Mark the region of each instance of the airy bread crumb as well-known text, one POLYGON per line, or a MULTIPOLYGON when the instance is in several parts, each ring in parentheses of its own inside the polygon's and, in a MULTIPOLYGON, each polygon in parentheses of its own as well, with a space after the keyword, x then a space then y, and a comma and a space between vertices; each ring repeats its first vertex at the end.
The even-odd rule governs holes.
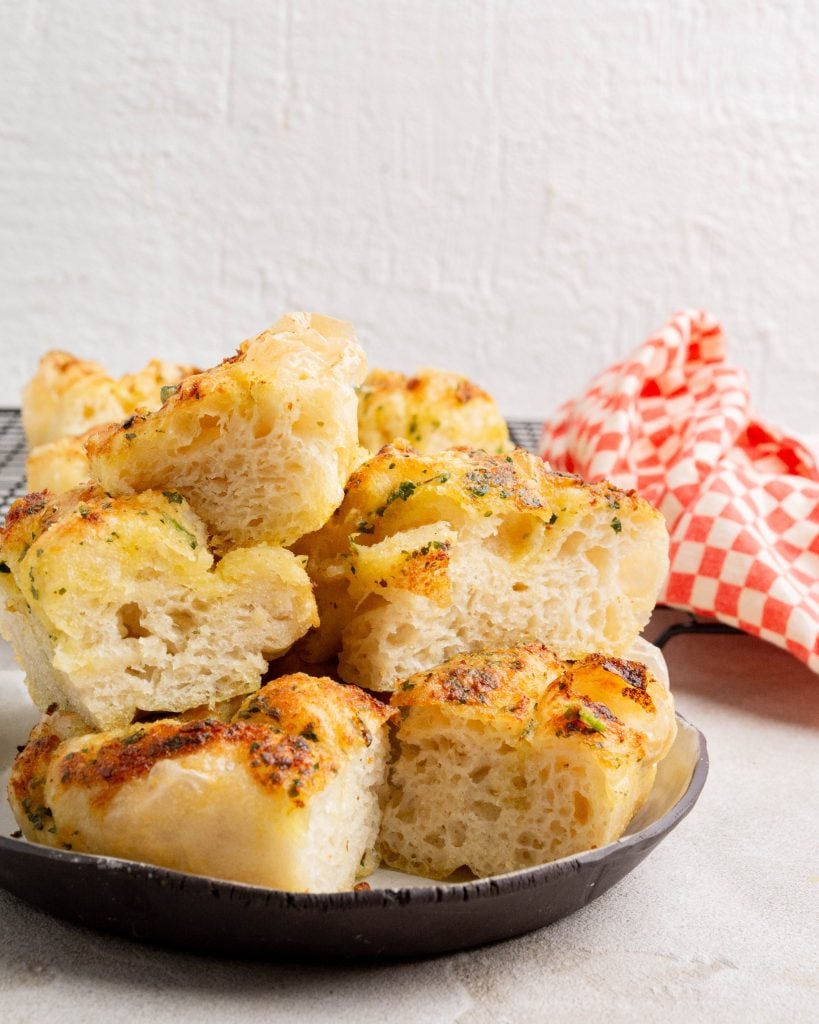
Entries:
POLYGON ((120 425, 99 429, 86 444, 94 477, 110 494, 133 494, 144 490, 172 488, 183 494, 207 525, 219 550, 262 542, 286 546, 323 524, 341 501, 344 485, 359 459, 356 388, 366 374, 366 360, 349 324, 312 314, 295 313, 241 346, 237 354, 213 369, 186 379, 154 414, 137 414, 120 425))
POLYGON ((622 655, 647 622, 668 568, 668 535, 662 514, 632 492, 626 493, 607 484, 586 485, 577 477, 549 472, 538 458, 519 449, 501 456, 470 449, 452 449, 434 456, 423 456, 404 443, 386 446, 351 476, 342 505, 323 529, 303 539, 294 549, 308 556, 308 571, 315 583, 321 626, 298 645, 303 658, 320 661, 338 653, 340 677, 379 692, 393 690, 397 679, 436 665, 459 652, 537 640, 547 643, 562 658, 575 658, 591 650, 622 655))
POLYGON ((391 699, 402 710, 378 848, 387 866, 440 879, 465 866, 479 877, 509 872, 603 845, 620 836, 651 790, 659 762, 671 747, 676 731, 672 697, 641 662, 591 655, 574 664, 563 663, 541 644, 458 656, 436 668, 404 679, 391 699))

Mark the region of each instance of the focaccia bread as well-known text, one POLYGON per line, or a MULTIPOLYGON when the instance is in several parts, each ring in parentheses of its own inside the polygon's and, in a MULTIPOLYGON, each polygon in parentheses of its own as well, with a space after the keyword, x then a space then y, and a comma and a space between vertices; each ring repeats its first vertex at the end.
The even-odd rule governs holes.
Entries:
POLYGON ((650 792, 658 765, 673 743, 677 728, 670 693, 641 662, 592 654, 573 664, 561 661, 545 647, 536 644, 461 656, 402 681, 391 700, 401 711, 379 846, 384 863, 398 869, 441 879, 464 866, 480 877, 525 868, 606 844, 619 837, 650 792))
POLYGON ((36 447, 29 452, 26 462, 26 480, 28 493, 33 493, 48 490, 55 494, 61 494, 91 480, 90 466, 85 448, 85 442, 90 433, 78 436, 68 436, 36 447))
POLYGON ((355 390, 366 374, 366 360, 349 324, 312 314, 293 313, 257 337, 242 344, 238 353, 213 369, 186 379, 154 414, 137 414, 120 425, 101 429, 90 437, 87 448, 94 477, 109 493, 120 495, 170 487, 183 494, 209 527, 215 545, 221 549, 264 542, 287 545, 323 524, 341 501, 346 480, 360 458, 357 431, 357 400, 355 390))
POLYGON ((421 456, 405 443, 385 447, 352 475, 342 504, 324 528, 301 541, 295 549, 309 556, 308 571, 315 582, 321 625, 298 646, 303 657, 320 661, 338 652, 340 677, 376 691, 391 691, 399 678, 436 665, 459 652, 537 640, 547 643, 560 658, 575 658, 589 651, 622 655, 647 622, 668 568, 668 535, 662 514, 632 492, 626 493, 608 484, 586 485, 577 477, 549 472, 539 459, 520 449, 501 456, 468 449, 452 449, 434 456, 421 456))
POLYGON ((464 445, 493 452, 503 452, 511 447, 507 425, 492 396, 466 378, 457 374, 432 368, 421 368, 411 378, 399 372, 372 369, 360 389, 358 411, 359 438, 362 445, 374 452, 397 439, 406 439, 422 454, 438 452, 450 447, 464 445))
POLYGON ((45 715, 13 765, 8 797, 25 838, 51 846, 136 860, 188 872, 294 891, 329 892, 352 887, 357 875, 372 870, 379 820, 378 791, 383 784, 388 746, 387 721, 394 712, 356 688, 298 674, 276 680, 245 700, 231 716, 162 720, 89 736, 77 715, 60 711, 45 715))
POLYGON ((214 702, 258 688, 268 661, 284 652, 318 620, 311 585, 301 561, 289 551, 262 544, 229 553, 217 563, 208 547, 205 526, 178 492, 148 492, 124 498, 112 498, 94 484, 55 497, 47 493, 29 495, 13 504, 0 537, 0 583, 5 599, 0 610, 0 632, 12 642, 34 702, 42 710, 54 703, 77 712, 93 727, 101 729, 127 725, 137 711, 175 711, 214 702))
POLYGON ((92 427, 121 420, 130 415, 138 408, 157 409, 162 403, 161 393, 163 386, 176 384, 189 374, 197 372, 196 367, 153 359, 139 372, 115 379, 99 363, 80 359, 68 353, 54 350, 43 355, 35 374, 23 393, 22 416, 25 433, 30 447, 47 444, 64 437, 83 434, 92 427))

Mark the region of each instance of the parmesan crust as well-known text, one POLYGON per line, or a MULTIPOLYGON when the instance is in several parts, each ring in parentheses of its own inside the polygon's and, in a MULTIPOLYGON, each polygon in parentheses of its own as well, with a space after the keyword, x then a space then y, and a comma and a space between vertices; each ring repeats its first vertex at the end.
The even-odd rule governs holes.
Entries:
POLYGON ((185 376, 197 372, 196 367, 153 359, 139 372, 114 379, 99 363, 80 359, 68 353, 55 350, 44 354, 33 378, 23 392, 22 421, 30 447, 48 444, 64 437, 85 434, 91 427, 120 420, 132 414, 137 408, 154 409, 161 405, 162 386, 178 384, 185 376))
POLYGON ((463 376, 439 369, 421 368, 411 377, 397 372, 373 369, 360 389, 358 411, 359 437, 362 445, 374 452, 399 438, 407 439, 420 453, 429 454, 460 445, 483 448, 490 452, 503 452, 512 447, 506 423, 491 395, 463 376))
POLYGON ((81 719, 63 710, 45 715, 14 764, 9 785, 10 802, 25 838, 52 846, 137 860, 188 872, 295 891, 327 892, 350 888, 358 875, 372 869, 379 822, 378 794, 384 780, 388 741, 386 723, 394 712, 357 689, 322 678, 294 675, 278 679, 242 702, 231 715, 167 719, 102 733, 86 734, 81 719))

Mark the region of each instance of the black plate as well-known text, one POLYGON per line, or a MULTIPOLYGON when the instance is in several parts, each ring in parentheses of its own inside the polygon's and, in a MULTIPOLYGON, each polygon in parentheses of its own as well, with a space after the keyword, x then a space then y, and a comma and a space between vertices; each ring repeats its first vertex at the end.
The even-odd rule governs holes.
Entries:
POLYGON ((53 850, 10 837, 0 837, 0 886, 48 912, 79 923, 146 941, 214 953, 272 958, 393 959, 433 955, 517 936, 543 927, 585 906, 631 871, 691 810, 703 787, 708 769, 706 744, 702 734, 678 715, 679 732, 671 752, 661 765, 652 795, 623 838, 602 848, 526 870, 465 883, 434 883, 393 872, 378 871, 371 879, 371 891, 318 894, 290 893, 196 876, 118 859, 53 850))

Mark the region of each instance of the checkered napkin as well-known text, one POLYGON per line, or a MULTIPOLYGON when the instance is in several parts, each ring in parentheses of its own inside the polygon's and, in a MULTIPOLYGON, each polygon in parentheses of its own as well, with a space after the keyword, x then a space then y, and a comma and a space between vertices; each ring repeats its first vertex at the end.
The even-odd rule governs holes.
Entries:
POLYGON ((720 324, 704 311, 680 312, 629 357, 597 375, 583 396, 566 402, 544 426, 540 451, 554 468, 578 473, 588 480, 606 478, 624 489, 633 488, 664 512, 671 536, 671 569, 661 601, 706 614, 783 647, 819 672, 819 464, 805 445, 756 419, 750 409, 746 374, 727 362, 727 348, 720 324))

